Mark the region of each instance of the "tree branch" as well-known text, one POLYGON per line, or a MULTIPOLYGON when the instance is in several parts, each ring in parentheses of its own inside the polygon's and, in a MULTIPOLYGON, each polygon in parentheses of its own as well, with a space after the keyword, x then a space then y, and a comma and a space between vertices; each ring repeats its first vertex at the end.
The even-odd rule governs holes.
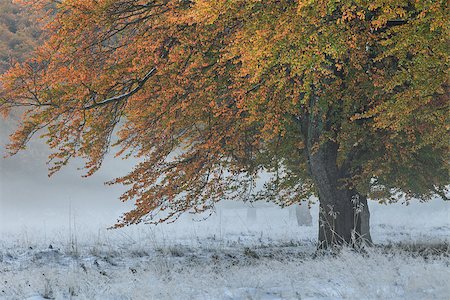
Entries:
POLYGON ((116 96, 106 99, 101 102, 98 102, 84 107, 85 110, 87 110, 106 105, 115 102, 119 102, 123 100, 127 99, 132 96, 140 90, 142 89, 142 88, 145 84, 156 72, 156 67, 154 67, 141 79, 136 87, 130 91, 124 94, 116 96))

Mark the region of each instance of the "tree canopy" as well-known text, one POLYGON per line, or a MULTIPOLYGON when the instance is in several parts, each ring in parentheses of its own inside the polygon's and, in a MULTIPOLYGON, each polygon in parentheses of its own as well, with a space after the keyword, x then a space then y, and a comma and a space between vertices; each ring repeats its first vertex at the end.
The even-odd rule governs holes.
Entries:
POLYGON ((330 160, 339 174, 339 185, 379 201, 394 201, 400 196, 428 199, 436 193, 444 197, 448 180, 448 61, 449 29, 447 1, 367 0, 214 0, 66 0, 62 1, 38 0, 24 2, 47 10, 46 39, 29 61, 17 64, 1 77, 0 110, 7 115, 14 106, 27 107, 21 126, 12 137, 8 148, 11 154, 23 149, 32 135, 41 130, 52 150, 50 173, 57 171, 74 157, 84 157, 87 177, 97 171, 112 143, 119 149, 118 156, 137 156, 141 160, 130 173, 111 182, 128 185, 129 189, 120 200, 135 200, 135 209, 125 214, 119 225, 173 220, 181 213, 206 211, 222 199, 242 197, 269 200, 285 205, 297 202, 314 194, 325 194, 318 186, 322 178, 314 169, 315 159, 330 160), (273 175, 263 191, 254 191, 255 180, 263 170, 273 175), (332 154, 320 154, 324 148, 333 149, 332 154))

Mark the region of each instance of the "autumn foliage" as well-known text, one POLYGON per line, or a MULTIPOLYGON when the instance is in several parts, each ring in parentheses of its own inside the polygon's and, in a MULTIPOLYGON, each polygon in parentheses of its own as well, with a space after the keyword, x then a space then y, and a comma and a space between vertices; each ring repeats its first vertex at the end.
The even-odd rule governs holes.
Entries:
POLYGON ((127 185, 129 189, 120 200, 135 200, 135 209, 125 214, 118 225, 175 220, 182 212, 200 212, 211 209, 221 199, 269 200, 284 205, 298 202, 314 194, 319 195, 323 209, 360 196, 382 201, 393 201, 399 197, 429 199, 435 193, 445 197, 445 187, 448 183, 448 11, 446 1, 376 0, 304 0, 231 0, 144 0, 67 0, 59 2, 40 0, 23 2, 45 9, 48 15, 45 29, 48 37, 28 62, 15 65, 1 79, 0 109, 5 115, 16 106, 27 107, 21 126, 12 137, 8 150, 13 154, 22 149, 33 134, 39 131, 53 150, 51 173, 57 171, 74 157, 85 158, 87 175, 95 173, 113 143, 121 157, 136 156, 140 161, 129 174, 111 182, 127 185), (263 191, 254 191, 255 180, 263 170, 273 175, 263 191), (344 189, 346 193, 332 200, 327 194, 340 194, 344 189))
POLYGON ((37 20, 39 16, 35 13, 33 14, 28 10, 21 6, 12 2, 12 0, 0 0, 0 74, 7 70, 10 65, 16 61, 24 61, 32 50, 37 44, 40 32, 37 20))

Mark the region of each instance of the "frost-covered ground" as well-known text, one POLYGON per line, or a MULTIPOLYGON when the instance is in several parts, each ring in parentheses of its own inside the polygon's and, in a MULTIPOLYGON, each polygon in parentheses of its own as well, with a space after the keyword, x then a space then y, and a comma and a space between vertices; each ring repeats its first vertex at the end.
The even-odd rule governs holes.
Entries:
MULTIPOLYGON (((119 187, 104 188, 102 182, 124 174, 132 168, 132 163, 113 160, 108 157, 103 168, 91 178, 81 181, 75 167, 70 166, 51 179, 46 177, 45 154, 38 146, 35 154, 21 153, 17 156, 0 162, 0 299, 222 299, 450 299, 450 256, 448 246, 450 242, 450 203, 437 200, 424 204, 414 203, 409 206, 396 205, 382 206, 371 202, 371 215, 372 237, 377 246, 362 255, 346 249, 337 255, 315 256, 315 243, 317 235, 317 207, 312 207, 313 227, 299 227, 289 210, 270 207, 258 207, 256 219, 248 219, 246 207, 224 203, 211 218, 202 222, 193 221, 190 215, 173 224, 158 226, 138 226, 117 230, 106 230, 130 205, 120 203, 117 199, 123 189, 119 187)), ((0 131, 0 144, 4 143, 0 131)))
POLYGON ((72 299, 450 299, 450 255, 449 251, 450 215, 449 203, 434 201, 427 204, 416 204, 406 207, 398 205, 388 206, 372 205, 372 235, 377 246, 363 255, 347 249, 336 255, 315 255, 317 208, 312 209, 314 226, 310 227, 298 227, 295 218, 288 210, 269 207, 258 208, 256 220, 247 218, 246 208, 223 208, 206 221, 198 222, 187 216, 175 223, 161 226, 138 226, 117 230, 106 230, 109 218, 101 219, 102 211, 83 213, 70 210, 31 221, 26 224, 0 221, 2 235, 0 241, 0 299, 40 299, 45 298, 72 299))

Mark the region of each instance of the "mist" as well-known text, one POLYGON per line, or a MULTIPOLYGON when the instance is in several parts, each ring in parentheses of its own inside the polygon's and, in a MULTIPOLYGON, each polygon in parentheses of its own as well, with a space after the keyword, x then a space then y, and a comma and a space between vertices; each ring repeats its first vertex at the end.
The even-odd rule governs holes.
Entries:
MULTIPOLYGON (((400 204, 383 205, 370 201, 372 237, 374 242, 383 247, 369 250, 370 256, 365 258, 352 252, 342 252, 337 260, 330 257, 313 260, 318 230, 318 204, 311 207, 312 226, 298 226, 293 207, 281 208, 267 203, 221 202, 211 216, 184 214, 176 223, 157 225, 135 225, 120 229, 108 230, 122 214, 133 207, 133 203, 121 203, 118 198, 126 187, 103 185, 107 181, 126 174, 137 161, 114 158, 114 150, 107 155, 102 168, 91 177, 83 178, 82 161, 76 159, 49 179, 46 162, 49 150, 42 140, 34 137, 28 148, 14 156, 0 159, 0 267, 14 272, 0 272, 0 286, 3 294, 16 299, 70 299, 79 297, 93 299, 117 299, 125 295, 131 299, 291 299, 299 295, 313 299, 337 299, 365 297, 367 289, 376 289, 380 298, 396 297, 414 299, 424 299, 432 295, 438 299, 448 295, 448 260, 439 253, 448 253, 450 222, 450 203, 437 199, 424 204, 414 200, 408 205, 400 204), (413 252, 434 253, 430 265, 413 252), (409 280, 394 285, 400 273, 409 280), (392 244, 396 245, 388 256, 385 252, 392 244), (348 279, 344 284, 338 280, 343 276, 348 279), (360 276, 354 276, 355 270, 360 270, 360 276), (257 209, 249 214, 251 205, 257 209)), ((12 123, 1 120, 1 142, 4 155, 9 133, 13 130, 12 123)))
MULTIPOLYGON (((441 139, 448 134, 448 55, 444 1, 379 1, 372 3, 349 1, 200 1, 28 1, 0 0, 0 114, 10 114, 0 121, 0 299, 218 299, 229 300, 256 299, 448 299, 450 294, 450 202, 439 198, 400 200, 387 204, 367 199, 366 186, 383 197, 401 190, 406 195, 448 194, 448 141, 441 139), (231 174, 223 167, 224 157, 234 171, 244 168, 261 171, 250 191, 241 181, 242 199, 219 202, 207 212, 194 213, 211 202, 207 195, 215 195, 216 181, 231 174), (63 147, 62 159, 88 152, 103 159, 102 168, 86 179, 85 162, 77 157, 49 178, 48 156, 53 153, 40 136, 48 131, 57 147, 63 147), (118 141, 114 133, 128 121, 118 144, 140 148, 142 157, 126 159, 114 156, 119 149, 112 148, 103 156, 103 140, 118 141), (320 206, 316 196, 283 208, 254 195, 265 187, 282 201, 300 198, 314 186, 320 197, 320 206), (24 129, 44 128, 23 145, 20 134, 12 138, 13 150, 27 146, 15 155, 8 157, 9 136, 18 129, 20 114, 31 109, 23 115, 24 129), (175 164, 137 164, 156 151, 169 151, 166 163, 181 155, 175 164), (168 207, 184 214, 172 222, 149 224, 152 213, 167 217, 168 207), (124 176, 132 186, 104 184, 124 176), (268 169, 294 177, 271 178, 268 169), (120 202, 123 193, 139 201, 120 202), (81 145, 67 140, 82 140, 81 145), (132 224, 117 228, 116 224, 132 224)), ((237 185, 223 186, 227 195, 235 193, 237 185)))
POLYGON ((133 167, 132 162, 117 158, 111 153, 106 157, 104 165, 101 170, 92 176, 87 178, 82 177, 85 173, 80 169, 83 165, 82 161, 78 159, 73 160, 69 165, 49 178, 47 162, 50 151, 45 143, 36 137, 32 139, 28 148, 11 157, 3 157, 6 153, 6 146, 12 126, 8 126, 4 119, 1 124, 1 141, 2 157, 0 161, 0 228, 11 230, 21 228, 25 226, 29 227, 50 226, 58 227, 67 225, 69 215, 77 218, 79 222, 83 224, 94 223, 93 226, 112 226, 121 214, 130 208, 130 204, 121 203, 118 198, 125 188, 118 186, 107 186, 103 183, 124 174, 133 167))
MULTIPOLYGON (((122 214, 133 207, 133 202, 122 203, 119 199, 120 195, 126 191, 126 187, 119 185, 105 185, 105 182, 124 175, 131 171, 137 161, 132 159, 125 160, 115 157, 113 148, 107 155, 101 169, 92 176, 84 178, 83 163, 80 159, 75 159, 60 171, 49 178, 47 162, 50 151, 44 141, 36 135, 30 142, 28 148, 13 156, 5 157, 9 134, 13 131, 16 121, 1 120, 1 141, 2 157, 0 161, 0 229, 5 232, 13 232, 21 230, 63 228, 75 223, 89 231, 94 232, 100 228, 105 229, 115 224, 122 214)), ((425 227, 440 226, 450 219, 450 204, 440 199, 435 199, 426 203, 422 203, 418 200, 413 200, 407 205, 401 202, 395 204, 385 205, 370 201, 371 221, 372 225, 387 223, 403 226, 425 227)), ((280 213, 288 219, 290 208, 281 209, 277 206, 266 203, 221 202, 210 218, 214 220, 221 210, 230 208, 241 209, 245 219, 245 212, 248 207, 259 207, 260 214, 269 210, 280 213)), ((202 217, 195 217, 188 215, 183 217, 183 222, 190 221, 202 224, 198 222, 202 217)), ((315 222, 317 222, 318 209, 316 204, 311 210, 315 222)))

